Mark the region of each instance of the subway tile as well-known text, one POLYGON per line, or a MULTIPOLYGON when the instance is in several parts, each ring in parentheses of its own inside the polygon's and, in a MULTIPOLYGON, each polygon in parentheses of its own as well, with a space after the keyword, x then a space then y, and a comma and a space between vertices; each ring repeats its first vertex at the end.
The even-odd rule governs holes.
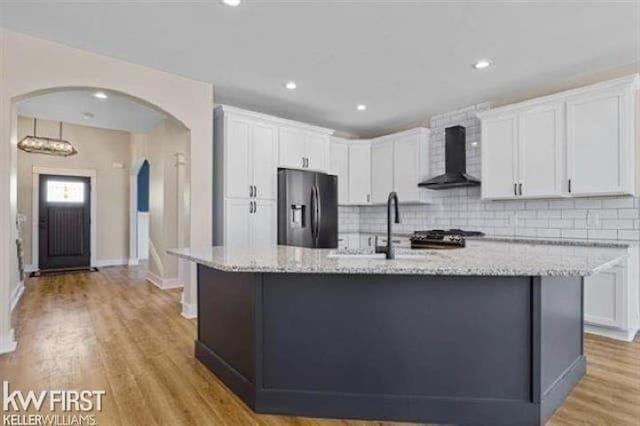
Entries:
POLYGON ((597 229, 590 229, 586 232, 588 232, 588 238, 597 239, 617 239, 617 232, 619 232, 615 230, 597 229))
POLYGON ((640 240, 640 231, 638 230, 619 230, 617 231, 618 235, 618 239, 623 240, 640 240))
POLYGON ((602 200, 598 199, 592 199, 586 198, 588 199, 575 199, 574 202, 575 208, 580 209, 590 209, 601 208, 602 206, 602 200))
POLYGON ((586 238, 588 237, 587 230, 586 230, 565 229, 561 230, 561 237, 566 238, 575 238, 579 239, 586 238))
POLYGON ((623 198, 611 198, 602 200, 602 208, 630 208, 634 207, 634 197, 625 197, 623 198))

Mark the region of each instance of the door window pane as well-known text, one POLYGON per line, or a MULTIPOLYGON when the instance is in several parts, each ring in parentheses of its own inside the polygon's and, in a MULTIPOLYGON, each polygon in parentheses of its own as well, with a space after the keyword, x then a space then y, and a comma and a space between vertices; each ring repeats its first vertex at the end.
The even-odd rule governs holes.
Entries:
POLYGON ((79 182, 59 181, 49 180, 47 183, 47 196, 46 198, 47 202, 78 203, 83 203, 85 191, 84 188, 84 182, 79 182))

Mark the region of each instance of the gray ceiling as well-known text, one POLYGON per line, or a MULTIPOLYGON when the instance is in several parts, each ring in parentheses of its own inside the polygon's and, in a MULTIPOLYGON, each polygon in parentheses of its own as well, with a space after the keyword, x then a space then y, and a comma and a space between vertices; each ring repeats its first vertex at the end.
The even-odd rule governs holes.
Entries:
POLYGON ((329 127, 364 137, 421 123, 432 115, 482 101, 531 91, 592 72, 636 62, 640 59, 640 3, 636 1, 475 1, 457 2, 405 0, 370 1, 244 0, 238 8, 225 7, 219 0, 195 1, 3 1, 0 8, 1 25, 73 46, 215 84, 216 101, 329 127), (496 67, 481 72, 472 69, 470 64, 483 57, 492 58, 496 67), (281 85, 289 79, 298 82, 297 91, 286 91, 281 85), (367 112, 358 112, 355 108, 358 103, 368 104, 367 112))
POLYGON ((129 131, 134 132, 147 132, 157 125, 161 119, 166 118, 165 114, 136 102, 130 98, 114 93, 107 92, 108 98, 103 100, 95 98, 92 91, 84 90, 66 90, 29 98, 18 103, 17 107, 19 115, 46 119, 95 127, 129 131), (86 120, 83 114, 90 113, 94 116, 86 120))

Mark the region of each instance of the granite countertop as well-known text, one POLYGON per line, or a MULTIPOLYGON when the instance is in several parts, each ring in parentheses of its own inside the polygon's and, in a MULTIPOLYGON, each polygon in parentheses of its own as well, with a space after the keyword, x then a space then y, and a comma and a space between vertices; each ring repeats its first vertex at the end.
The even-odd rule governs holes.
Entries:
POLYGON ((238 247, 211 247, 203 249, 188 248, 168 250, 169 253, 222 271, 253 272, 305 273, 389 274, 515 276, 583 276, 592 275, 624 261, 629 250, 622 247, 578 246, 480 240, 468 240, 466 248, 443 250, 397 250, 400 255, 410 253, 417 256, 392 260, 351 257, 329 257, 335 250, 279 246, 273 246, 254 250, 238 247))

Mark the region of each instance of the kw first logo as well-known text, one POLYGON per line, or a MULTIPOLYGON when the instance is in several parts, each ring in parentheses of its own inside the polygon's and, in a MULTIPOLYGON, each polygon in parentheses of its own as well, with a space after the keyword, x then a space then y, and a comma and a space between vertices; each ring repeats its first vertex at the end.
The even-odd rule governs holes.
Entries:
POLYGON ((3 425, 19 426, 42 425, 62 426, 67 425, 96 425, 97 423, 94 416, 85 414, 65 415, 21 414, 28 412, 39 412, 44 409, 52 413, 86 413, 98 411, 102 411, 103 399, 106 393, 104 390, 43 390, 38 393, 31 391, 24 393, 18 390, 11 390, 8 381, 3 381, 2 388, 3 425))

